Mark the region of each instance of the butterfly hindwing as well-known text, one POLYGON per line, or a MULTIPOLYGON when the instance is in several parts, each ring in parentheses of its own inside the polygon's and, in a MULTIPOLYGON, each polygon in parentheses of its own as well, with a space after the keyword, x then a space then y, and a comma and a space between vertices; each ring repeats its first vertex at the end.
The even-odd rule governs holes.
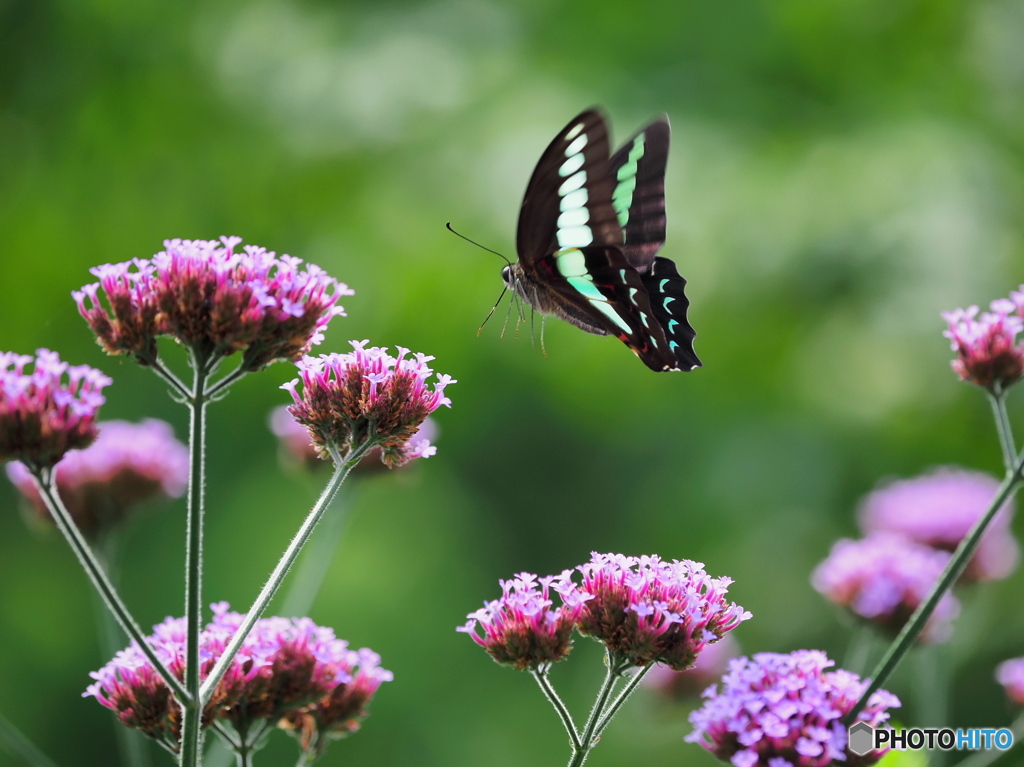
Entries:
MULTIPOLYGON (((644 275, 640 275, 627 261, 619 249, 611 246, 590 246, 581 248, 562 249, 538 263, 538 272, 546 277, 558 295, 607 334, 617 337, 633 350, 651 369, 658 371, 680 369, 679 360, 658 320, 658 310, 652 305, 644 275)), ((682 369, 691 369, 694 365, 684 365, 682 369)))
POLYGON ((612 184, 608 176, 609 146, 607 129, 603 116, 594 109, 582 113, 567 125, 549 145, 542 155, 529 182, 520 212, 517 234, 517 248, 523 268, 528 274, 539 259, 565 247, 584 247, 590 245, 622 245, 622 235, 617 216, 611 204, 612 184))
POLYGON ((624 235, 623 252, 629 262, 642 274, 648 270, 665 239, 666 219, 664 193, 664 181, 670 137, 669 119, 663 117, 652 122, 627 141, 610 159, 609 172, 613 182, 613 206, 624 235))
POLYGON ((687 320, 687 312, 689 301, 683 292, 687 281, 680 276, 673 261, 662 257, 656 257, 648 273, 640 275, 649 297, 650 304, 658 324, 664 331, 671 352, 676 359, 678 369, 688 371, 702 365, 694 350, 693 343, 696 333, 687 320))

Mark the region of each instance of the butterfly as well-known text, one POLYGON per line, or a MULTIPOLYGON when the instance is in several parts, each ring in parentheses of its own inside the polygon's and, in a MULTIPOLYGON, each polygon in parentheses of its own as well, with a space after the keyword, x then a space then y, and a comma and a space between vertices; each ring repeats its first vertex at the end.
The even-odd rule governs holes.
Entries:
POLYGON ((520 211, 517 232, 518 261, 503 268, 502 277, 507 288, 543 315, 555 315, 592 334, 617 336, 651 369, 657 371, 691 370, 702 365, 693 348, 695 333, 686 316, 689 302, 684 293, 685 282, 671 260, 656 255, 665 238, 664 178, 670 134, 667 116, 652 121, 610 157, 608 130, 603 114, 591 108, 570 121, 544 151, 530 179, 520 211))

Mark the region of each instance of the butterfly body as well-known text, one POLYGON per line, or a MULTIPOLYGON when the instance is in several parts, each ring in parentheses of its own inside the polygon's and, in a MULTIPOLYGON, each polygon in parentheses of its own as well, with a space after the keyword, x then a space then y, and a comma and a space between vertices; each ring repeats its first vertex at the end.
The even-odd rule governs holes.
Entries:
POLYGON ((691 346, 695 333, 685 317, 688 303, 683 291, 685 283, 670 260, 656 256, 665 233, 664 179, 669 137, 668 119, 657 120, 639 132, 611 157, 606 124, 600 112, 588 110, 571 121, 545 150, 528 185, 520 214, 517 235, 518 262, 502 270, 506 286, 540 313, 556 316, 592 334, 617 336, 653 370, 689 370, 701 365, 691 346))

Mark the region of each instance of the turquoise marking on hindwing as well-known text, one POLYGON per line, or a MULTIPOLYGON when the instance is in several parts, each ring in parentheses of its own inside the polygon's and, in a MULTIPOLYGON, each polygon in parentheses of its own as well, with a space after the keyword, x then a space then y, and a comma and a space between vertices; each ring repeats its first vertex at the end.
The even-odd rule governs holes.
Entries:
POLYGON ((625 228, 629 219, 629 212, 636 187, 636 176, 639 162, 645 153, 645 134, 642 133, 636 137, 631 147, 626 161, 617 171, 617 184, 613 194, 612 202, 621 227, 625 228))
POLYGON ((670 319, 667 324, 668 326, 668 330, 670 334, 674 333, 674 327, 680 323, 674 319, 670 319))
POLYGON ((677 299, 674 297, 665 297, 663 301, 663 306, 666 311, 670 311, 669 308, 669 303, 677 299))
POLYGON ((575 248, 566 248, 568 249, 557 251, 554 255, 556 266, 560 274, 566 278, 581 277, 589 277, 587 272, 585 256, 582 252, 575 248))
POLYGON ((670 280, 666 278, 661 280, 659 286, 659 292, 663 292, 665 291, 665 287, 670 280))

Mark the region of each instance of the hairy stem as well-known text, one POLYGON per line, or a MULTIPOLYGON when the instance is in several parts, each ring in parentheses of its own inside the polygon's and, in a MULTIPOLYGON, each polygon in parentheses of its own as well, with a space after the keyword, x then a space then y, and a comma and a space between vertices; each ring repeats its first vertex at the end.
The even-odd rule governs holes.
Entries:
POLYGON ((621 707, 635 690, 652 666, 648 666, 640 669, 629 681, 603 715, 597 725, 595 732, 595 736, 600 737, 603 732, 621 707))
POLYGON ((135 620, 124 604, 101 564, 75 523, 57 493, 54 483, 53 473, 50 469, 40 470, 33 469, 33 474, 42 498, 57 526, 73 550, 108 609, 115 617, 126 634, 136 643, 179 701, 189 701, 189 696, 182 684, 167 668, 154 652, 135 620))
POLYGON ((1005 392, 997 390, 989 392, 989 398, 992 408, 1000 441, 1006 472, 1012 472, 1014 465, 1016 450, 1015 443, 1007 410, 1005 392))
POLYGON ((313 507, 286 550, 225 650, 203 684, 199 698, 205 703, 210 699, 214 690, 255 623, 262 615, 267 606, 276 593, 292 565, 333 499, 338 489, 365 453, 375 445, 368 440, 349 454, 343 462, 339 462, 319 499, 313 507))
POLYGON ((192 361, 194 374, 192 392, 188 402, 190 413, 190 467, 187 512, 185 584, 185 613, 187 625, 185 679, 189 703, 182 706, 183 711, 180 762, 181 767, 196 767, 200 762, 202 734, 201 729, 201 716, 204 703, 200 698, 200 664, 199 645, 202 617, 202 549, 203 531, 206 411, 208 400, 204 394, 209 367, 193 352, 192 361))
POLYGON ((846 726, 851 725, 866 705, 871 695, 882 686, 916 640, 944 594, 950 589, 972 558, 985 531, 993 518, 1016 490, 1020 480, 1022 459, 1018 458, 1015 464, 1004 479, 988 509, 960 544, 927 598, 918 607, 890 646, 872 674, 872 680, 858 701, 844 719, 846 726))
POLYGON ((570 713, 564 703, 560 698, 548 678, 549 666, 542 669, 532 669, 531 672, 544 694, 555 709, 561 720, 569 736, 574 754, 581 750, 582 745, 578 731, 570 713))

